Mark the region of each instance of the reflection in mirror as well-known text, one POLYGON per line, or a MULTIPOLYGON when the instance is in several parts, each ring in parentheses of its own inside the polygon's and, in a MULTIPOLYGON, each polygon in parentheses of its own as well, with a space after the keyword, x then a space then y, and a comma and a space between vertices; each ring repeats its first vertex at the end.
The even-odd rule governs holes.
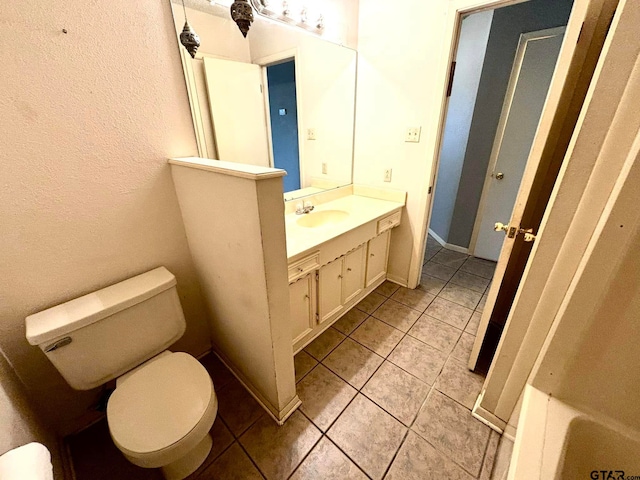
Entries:
MULTIPOLYGON (((302 29, 277 23, 257 15, 246 40, 228 14, 228 9, 212 4, 207 0, 185 0, 189 23, 200 37, 201 45, 194 59, 180 46, 200 157, 282 168, 288 172, 284 180, 285 201, 351 183, 355 101, 356 51, 328 41, 302 29)), ((180 34, 185 21, 182 3, 172 3, 177 34, 180 34)), ((343 28, 341 40, 348 42, 357 35, 343 28)), ((327 0, 327 5, 337 5, 342 8, 351 3, 338 0, 327 0)), ((324 34, 332 35, 330 21, 328 17, 324 34)), ((345 11, 341 15, 356 18, 357 12, 345 11)))

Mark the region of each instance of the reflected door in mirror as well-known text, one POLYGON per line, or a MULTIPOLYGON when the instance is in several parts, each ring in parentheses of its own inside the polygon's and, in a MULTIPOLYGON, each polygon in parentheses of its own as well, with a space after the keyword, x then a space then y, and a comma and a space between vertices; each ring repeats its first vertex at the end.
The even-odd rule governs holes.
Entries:
POLYGON ((210 109, 214 126, 214 134, 219 159, 229 161, 270 167, 268 145, 266 134, 266 120, 264 99, 262 91, 261 67, 253 64, 203 57, 210 109))

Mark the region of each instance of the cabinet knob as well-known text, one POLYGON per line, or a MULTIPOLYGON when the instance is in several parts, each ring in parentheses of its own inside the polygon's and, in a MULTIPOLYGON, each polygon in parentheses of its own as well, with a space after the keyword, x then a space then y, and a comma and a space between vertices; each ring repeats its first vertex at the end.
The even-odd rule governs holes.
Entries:
POLYGON ((305 271, 304 270, 302 267, 298 267, 298 271, 301 272, 305 271))
POLYGON ((308 294, 305 294, 304 297, 305 300, 308 300, 310 298, 308 294))
POLYGON ((342 275, 338 275, 338 278, 341 279, 344 277, 342 275))
POLYGON ((347 271, 350 272, 353 270, 351 268, 347 268, 347 271))
POLYGON ((370 256, 373 257, 376 255, 373 253, 371 253, 370 256))

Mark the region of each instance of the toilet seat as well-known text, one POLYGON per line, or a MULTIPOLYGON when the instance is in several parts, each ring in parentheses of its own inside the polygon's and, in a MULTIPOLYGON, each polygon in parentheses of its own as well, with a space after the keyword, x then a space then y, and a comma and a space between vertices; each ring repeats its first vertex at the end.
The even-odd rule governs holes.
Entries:
POLYGON ((217 412, 217 401, 212 381, 206 369, 193 357, 185 353, 179 352, 165 355, 145 365, 118 384, 107 405, 107 415, 110 433, 114 442, 130 461, 143 467, 155 467, 163 465, 178 458, 202 440, 212 425, 217 412))

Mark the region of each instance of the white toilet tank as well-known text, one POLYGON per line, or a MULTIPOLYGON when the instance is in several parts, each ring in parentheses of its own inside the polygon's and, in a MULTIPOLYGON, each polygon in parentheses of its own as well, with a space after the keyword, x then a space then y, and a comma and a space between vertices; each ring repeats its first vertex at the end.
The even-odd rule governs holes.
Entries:
POLYGON ((91 389, 119 376, 166 349, 183 335, 186 325, 176 288, 176 279, 164 266, 27 317, 26 322, 26 336, 29 343, 40 347, 72 388, 80 390, 91 389))

